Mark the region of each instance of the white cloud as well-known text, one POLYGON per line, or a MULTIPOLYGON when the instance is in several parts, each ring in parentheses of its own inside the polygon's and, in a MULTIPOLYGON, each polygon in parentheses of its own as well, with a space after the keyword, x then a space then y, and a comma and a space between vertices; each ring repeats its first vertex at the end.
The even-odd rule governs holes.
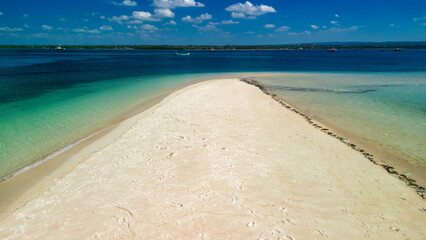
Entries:
POLYGON ((94 34, 98 34, 101 32, 97 29, 90 30, 88 29, 72 29, 73 32, 80 33, 87 33, 94 34))
POLYGON ((112 2, 114 5, 123 6, 137 6, 137 2, 135 1, 127 0, 125 0, 122 2, 121 3, 112 1, 112 2))
POLYGON ((352 27, 344 28, 335 28, 337 27, 330 28, 330 31, 339 32, 355 31, 361 29, 359 28, 364 28, 364 26, 350 26, 352 27))
POLYGON ((144 24, 140 26, 140 29, 144 32, 148 31, 149 32, 153 32, 159 30, 158 28, 150 24, 144 24))
POLYGON ((271 29, 277 27, 273 24, 267 24, 263 27, 266 28, 267 28, 271 29))
POLYGON ((59 18, 60 21, 65 22, 67 20, 64 18, 59 18))
POLYGON ((421 17, 417 18, 413 18, 413 21, 425 20, 426 18, 426 17, 421 17))
POLYGON ((335 16, 337 18, 341 17, 340 16, 340 15, 336 13, 335 16))
POLYGON ((104 25, 102 26, 98 29, 105 31, 111 31, 114 29, 110 26, 108 25, 104 25))
POLYGON ((309 26, 313 29, 319 29, 320 27, 315 25, 311 25, 309 26))
POLYGON ((278 28, 274 31, 278 32, 282 32, 287 31, 291 28, 287 26, 283 26, 278 28))
POLYGON ((49 31, 52 30, 52 27, 47 25, 42 25, 42 29, 45 30, 49 31))
POLYGON ((323 24, 322 28, 325 29, 328 27, 324 25, 323 24))
POLYGON ((100 19, 105 19, 107 17, 103 16, 100 16, 100 19))
POLYGON ((162 9, 155 9, 154 12, 155 12, 157 17, 166 18, 172 18, 176 15, 169 9, 165 9, 166 8, 162 9))
POLYGON ((290 32, 287 34, 292 35, 308 35, 312 33, 309 31, 304 31, 302 32, 290 32))
POLYGON ((215 25, 209 24, 205 26, 200 26, 194 25, 192 26, 196 28, 200 31, 216 31, 218 32, 222 30, 218 29, 215 25))
POLYGON ((132 21, 128 21, 125 23, 130 24, 141 24, 144 22, 140 20, 130 20, 132 21))
POLYGON ((388 27, 396 27, 396 25, 394 24, 389 24, 388 27))
POLYGON ((153 15, 151 13, 142 11, 134 11, 132 14, 132 18, 136 19, 134 20, 149 21, 160 21, 160 19, 154 18, 153 19, 153 15))
POLYGON ((112 18, 108 18, 109 21, 111 22, 115 22, 120 24, 124 23, 122 22, 125 21, 129 20, 129 16, 125 15, 120 15, 122 16, 113 16, 112 18))
POLYGON ((4 15, 3 12, 0 11, 0 16, 4 15))
POLYGON ((338 21, 330 21, 330 23, 335 25, 338 24, 338 21))
POLYGON ((29 15, 24 13, 22 16, 22 17, 27 18, 29 17, 29 15))
POLYGON ((30 28, 30 26, 26 24, 23 26, 26 28, 30 28))
POLYGON ((232 18, 241 19, 256 19, 256 16, 247 16, 246 14, 242 13, 232 12, 231 14, 232 18))
POLYGON ((268 13, 275 13, 276 11, 273 7, 261 4, 262 5, 253 5, 251 2, 247 1, 243 4, 244 3, 237 3, 229 6, 224 10, 231 12, 232 12, 232 17, 235 18, 246 18, 246 15, 251 16, 257 16, 262 15, 268 13))
POLYGON ((228 25, 235 24, 239 24, 239 22, 238 21, 228 20, 224 20, 220 22, 209 22, 209 24, 214 25, 228 25))
POLYGON ((364 28, 364 26, 354 26, 347 28, 349 31, 353 31, 357 30, 361 28, 364 28))
POLYGON ((196 23, 200 23, 204 21, 204 20, 208 20, 212 19, 212 15, 211 15, 207 13, 203 14, 202 13, 199 17, 193 18, 191 16, 187 15, 187 16, 182 18, 182 21, 185 22, 196 23))
POLYGON ((173 20, 171 20, 170 19, 169 24, 173 25, 177 25, 177 23, 173 20))
POLYGON ((175 9, 173 8, 180 7, 202 7, 206 6, 204 4, 199 2, 195 2, 194 0, 154 0, 153 3, 154 6, 160 8, 175 9))
POLYGON ((0 31, 13 32, 23 31, 23 29, 21 28, 14 28, 4 27, 0 27, 0 31))

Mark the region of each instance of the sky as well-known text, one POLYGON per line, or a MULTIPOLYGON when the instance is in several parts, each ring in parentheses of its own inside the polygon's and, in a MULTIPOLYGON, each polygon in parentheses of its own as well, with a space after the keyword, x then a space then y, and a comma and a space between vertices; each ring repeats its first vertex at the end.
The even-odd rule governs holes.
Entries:
POLYGON ((121 45, 132 44, 168 44, 172 45, 205 44, 223 45, 228 44, 281 44, 327 42, 370 41, 426 41, 426 0, 252 0, 248 1, 234 0, 36 0, 0 0, 0 45, 7 44, 62 45, 77 44, 121 45))

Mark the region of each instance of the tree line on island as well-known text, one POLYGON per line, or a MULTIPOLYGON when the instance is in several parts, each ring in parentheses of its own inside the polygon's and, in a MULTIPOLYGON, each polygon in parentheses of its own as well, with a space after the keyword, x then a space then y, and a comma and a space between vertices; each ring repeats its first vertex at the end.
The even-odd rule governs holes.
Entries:
MULTIPOLYGON (((291 44, 275 45, 60 45, 66 49, 114 49, 155 50, 229 50, 233 51, 240 50, 321 50, 333 48, 344 49, 426 49, 426 41, 424 42, 338 42, 316 43, 291 44)), ((59 45, 0 45, 0 48, 48 48, 56 49, 59 45)))

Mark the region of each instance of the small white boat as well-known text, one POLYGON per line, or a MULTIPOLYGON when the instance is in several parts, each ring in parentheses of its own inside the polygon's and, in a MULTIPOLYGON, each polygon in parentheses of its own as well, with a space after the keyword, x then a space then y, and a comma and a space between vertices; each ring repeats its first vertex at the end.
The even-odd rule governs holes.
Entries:
POLYGON ((178 56, 188 56, 191 54, 189 52, 185 53, 180 53, 176 51, 175 50, 175 54, 178 56))
POLYGON ((54 49, 60 51, 62 50, 65 50, 65 48, 61 46, 58 46, 54 49))
POLYGON ((328 49, 328 52, 337 52, 338 51, 335 47, 331 47, 333 48, 328 49))

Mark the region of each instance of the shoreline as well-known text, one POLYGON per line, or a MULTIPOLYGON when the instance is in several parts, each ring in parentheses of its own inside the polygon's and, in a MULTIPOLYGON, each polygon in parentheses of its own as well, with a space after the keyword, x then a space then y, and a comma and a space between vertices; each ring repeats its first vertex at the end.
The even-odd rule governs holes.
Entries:
MULTIPOLYGON (((88 151, 84 152, 84 149, 105 137, 125 122, 151 108, 154 107, 171 94, 177 91, 198 83, 221 78, 238 78, 242 81, 254 85, 268 95, 270 93, 261 84, 254 80, 254 82, 249 78, 263 75, 284 74, 287 73, 263 72, 248 72, 244 73, 237 73, 219 74, 192 81, 183 85, 164 92, 159 95, 140 104, 106 126, 93 132, 89 135, 82 138, 50 154, 44 158, 23 168, 1 180, 0 181, 0 201, 0 220, 10 212, 24 203, 21 201, 16 203, 17 200, 28 192, 32 192, 32 189, 49 179, 53 179, 52 175, 59 176, 65 172, 69 172, 74 166, 83 161, 91 154, 88 151), (75 158, 79 156, 80 160, 69 161, 70 158, 75 158), (83 150, 84 154, 78 154, 83 150)), ((414 188, 420 197, 425 198, 424 183, 426 179, 422 178, 422 171, 425 167, 406 160, 385 148, 378 143, 372 142, 347 132, 334 126, 330 123, 310 117, 300 109, 296 108, 277 95, 271 94, 273 99, 278 102, 291 111, 295 112, 303 117, 313 126, 333 137, 337 138, 341 141, 343 135, 352 140, 345 144, 354 150, 362 153, 366 159, 385 168, 389 173, 394 175, 406 183, 408 187, 414 188), (411 174, 402 174, 399 172, 408 172, 411 174), (350 146, 355 142, 356 146, 350 146)), ((124 128, 121 133, 125 132, 124 128)))
POLYGON ((230 238, 243 239, 273 238, 296 239, 338 239, 344 236, 349 239, 400 239, 404 238, 421 239, 426 233, 423 227, 426 208, 423 201, 402 182, 384 172, 382 167, 373 165, 365 160, 362 154, 342 145, 340 141, 306 124, 297 110, 287 110, 278 102, 255 87, 234 78, 200 82, 174 92, 153 107, 135 116, 135 121, 105 147, 93 148, 89 156, 67 173, 36 189, 35 193, 29 197, 26 203, 0 222, 0 238, 19 239, 53 239, 58 236, 77 239, 87 238, 160 239, 230 238))
POLYGON ((113 120, 108 124, 100 129, 96 129, 88 135, 47 155, 43 158, 22 168, 0 180, 0 211, 0 220, 4 219, 6 216, 26 203, 36 191, 39 186, 45 189, 49 186, 49 181, 59 178, 73 170, 79 163, 83 162, 95 152, 111 143, 122 134, 126 133, 126 129, 131 127, 131 121, 139 115, 161 103, 162 101, 172 94, 187 87, 203 82, 220 78, 230 78, 236 75, 241 76, 256 74, 271 74, 267 72, 261 73, 255 73, 248 72, 244 73, 231 73, 215 74, 211 76, 197 79, 166 91, 156 96, 141 103, 121 116, 113 120), (44 188, 42 184, 47 184, 44 188))
POLYGON ((318 120, 309 116, 305 113, 287 102, 281 97, 275 94, 271 94, 269 90, 257 81, 246 78, 242 78, 241 81, 255 86, 267 95, 271 95, 272 98, 290 111, 292 111, 301 116, 311 125, 321 131, 326 133, 331 137, 335 138, 354 150, 363 154, 364 158, 376 165, 383 167, 390 175, 393 175, 407 184, 407 187, 413 188, 422 199, 425 199, 426 192, 424 183, 426 180, 422 174, 425 167, 408 160, 401 158, 401 156, 394 153, 377 143, 369 141, 371 144, 365 143, 368 141, 359 136, 354 135, 336 127, 329 123, 324 123, 324 121, 318 120), (356 143, 352 143, 346 138, 341 137, 342 135, 348 137, 356 143), (382 158, 390 157, 391 161, 384 160, 382 158), (410 174, 401 173, 401 168, 403 173, 409 171, 410 174), (369 152, 374 152, 374 155, 370 153, 369 152), (416 181, 420 178, 419 183, 416 181), (419 171, 418 167, 422 168, 419 171))
POLYGON ((73 169, 77 165, 89 157, 93 152, 106 146, 112 142, 126 131, 135 122, 132 119, 150 109, 175 92, 195 84, 209 80, 218 76, 209 77, 198 79, 169 90, 158 95, 141 103, 118 118, 113 120, 105 126, 76 141, 49 154, 45 157, 20 169, 13 173, 0 179, 0 185, 0 220, 4 219, 5 217, 16 209, 25 204, 26 199, 30 198, 25 195, 33 195, 36 188, 55 178, 59 178, 73 169))

